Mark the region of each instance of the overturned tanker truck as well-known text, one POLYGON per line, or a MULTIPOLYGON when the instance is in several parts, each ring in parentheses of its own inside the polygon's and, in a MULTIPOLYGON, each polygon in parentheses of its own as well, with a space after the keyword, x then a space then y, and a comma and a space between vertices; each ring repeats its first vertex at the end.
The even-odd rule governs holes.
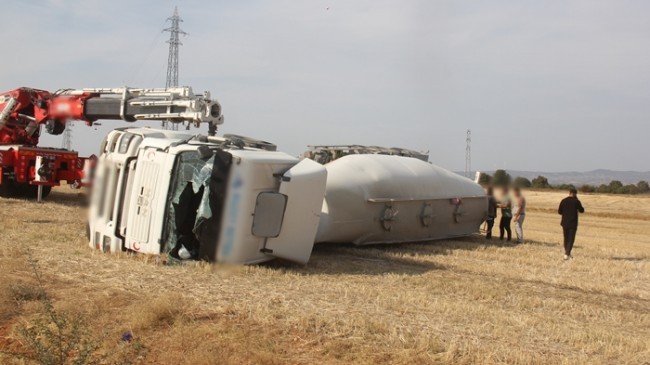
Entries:
POLYGON ((156 255, 165 254, 179 260, 196 259, 227 263, 254 264, 278 258, 307 264, 314 244, 342 242, 360 245, 427 241, 469 235, 477 232, 487 213, 487 202, 483 189, 470 180, 426 162, 422 156, 406 157, 376 147, 337 157, 324 165, 308 158, 300 159, 280 151, 273 144, 236 135, 210 136, 143 128, 112 130, 103 143, 97 167, 89 214, 90 247, 106 252, 130 251, 156 255))

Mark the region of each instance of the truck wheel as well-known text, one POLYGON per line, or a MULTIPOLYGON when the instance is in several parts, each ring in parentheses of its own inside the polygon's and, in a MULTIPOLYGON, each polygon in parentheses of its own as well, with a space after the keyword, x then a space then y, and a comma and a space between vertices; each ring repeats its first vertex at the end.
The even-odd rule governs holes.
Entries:
MULTIPOLYGON (((42 198, 44 199, 48 197, 52 189, 52 187, 50 186, 45 186, 43 187, 42 198)), ((33 198, 37 198, 38 194, 38 190, 36 186, 35 186, 33 198)))
POLYGON ((0 184, 0 197, 7 198, 8 198, 12 197, 10 193, 10 188, 8 183, 6 182, 0 184))
MULTIPOLYGON (((38 187, 33 185, 23 184, 12 182, 5 182, 0 185, 0 197, 11 198, 21 198, 36 199, 38 195, 38 187)), ((50 186, 43 186, 43 192, 42 196, 44 200, 50 193, 52 188, 51 186, 50 186)))
POLYGON ((9 198, 18 198, 22 195, 20 190, 16 183, 12 181, 6 181, 1 184, 0 185, 0 197, 9 198))

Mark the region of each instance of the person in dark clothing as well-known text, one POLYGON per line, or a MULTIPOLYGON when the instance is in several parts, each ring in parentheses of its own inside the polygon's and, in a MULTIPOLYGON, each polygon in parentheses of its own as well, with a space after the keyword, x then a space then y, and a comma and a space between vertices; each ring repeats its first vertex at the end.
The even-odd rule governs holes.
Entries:
POLYGON ((565 254, 563 259, 567 260, 572 257, 571 253, 575 240, 578 224, 578 213, 584 213, 584 209, 580 201, 577 197, 577 193, 576 189, 571 189, 568 197, 562 200, 559 206, 558 213, 562 216, 561 221, 561 226, 563 227, 564 243, 565 254))
POLYGON ((507 232, 507 241, 511 241, 512 232, 511 231, 512 209, 512 203, 509 195, 509 191, 508 187, 504 187, 502 197, 500 202, 497 206, 501 208, 500 231, 500 239, 503 240, 506 232, 507 232))
POLYGON ((170 256, 176 259, 188 259, 179 253, 184 247, 191 258, 197 258, 199 249, 199 242, 193 231, 196 223, 195 222, 205 187, 201 186, 198 192, 194 194, 193 186, 191 181, 187 181, 185 186, 181 194, 178 199, 179 203, 173 203, 175 215, 175 221, 177 240, 174 247, 170 252, 170 256))
POLYGON ((488 208, 486 221, 487 225, 486 232, 486 238, 491 240, 492 236, 492 231, 497 213, 497 202, 493 194, 493 188, 489 187, 487 190, 488 208))

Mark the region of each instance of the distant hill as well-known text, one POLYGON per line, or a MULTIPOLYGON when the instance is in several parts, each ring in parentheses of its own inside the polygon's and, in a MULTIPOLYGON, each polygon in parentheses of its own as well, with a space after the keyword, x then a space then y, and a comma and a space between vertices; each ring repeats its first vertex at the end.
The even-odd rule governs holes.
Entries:
MULTIPOLYGON (((642 180, 650 181, 650 171, 643 172, 633 171, 618 171, 602 169, 585 172, 548 172, 528 171, 506 170, 514 178, 519 176, 527 178, 531 180, 540 175, 545 176, 551 184, 572 184, 577 185, 588 184, 597 185, 605 183, 606 184, 613 180, 618 180, 625 184, 635 184, 642 180)), ((494 171, 486 171, 488 173, 493 175, 494 171)))

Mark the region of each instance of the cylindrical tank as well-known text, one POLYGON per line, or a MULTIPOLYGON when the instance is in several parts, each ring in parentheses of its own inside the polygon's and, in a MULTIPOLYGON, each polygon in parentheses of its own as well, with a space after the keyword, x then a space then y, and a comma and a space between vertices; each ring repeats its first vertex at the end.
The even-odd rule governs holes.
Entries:
POLYGON ((357 245, 424 241, 469 235, 477 232, 487 213, 487 201, 485 193, 481 186, 468 179, 419 159, 398 156, 370 155, 350 155, 326 164, 328 175, 326 190, 316 242, 351 242, 357 245))

